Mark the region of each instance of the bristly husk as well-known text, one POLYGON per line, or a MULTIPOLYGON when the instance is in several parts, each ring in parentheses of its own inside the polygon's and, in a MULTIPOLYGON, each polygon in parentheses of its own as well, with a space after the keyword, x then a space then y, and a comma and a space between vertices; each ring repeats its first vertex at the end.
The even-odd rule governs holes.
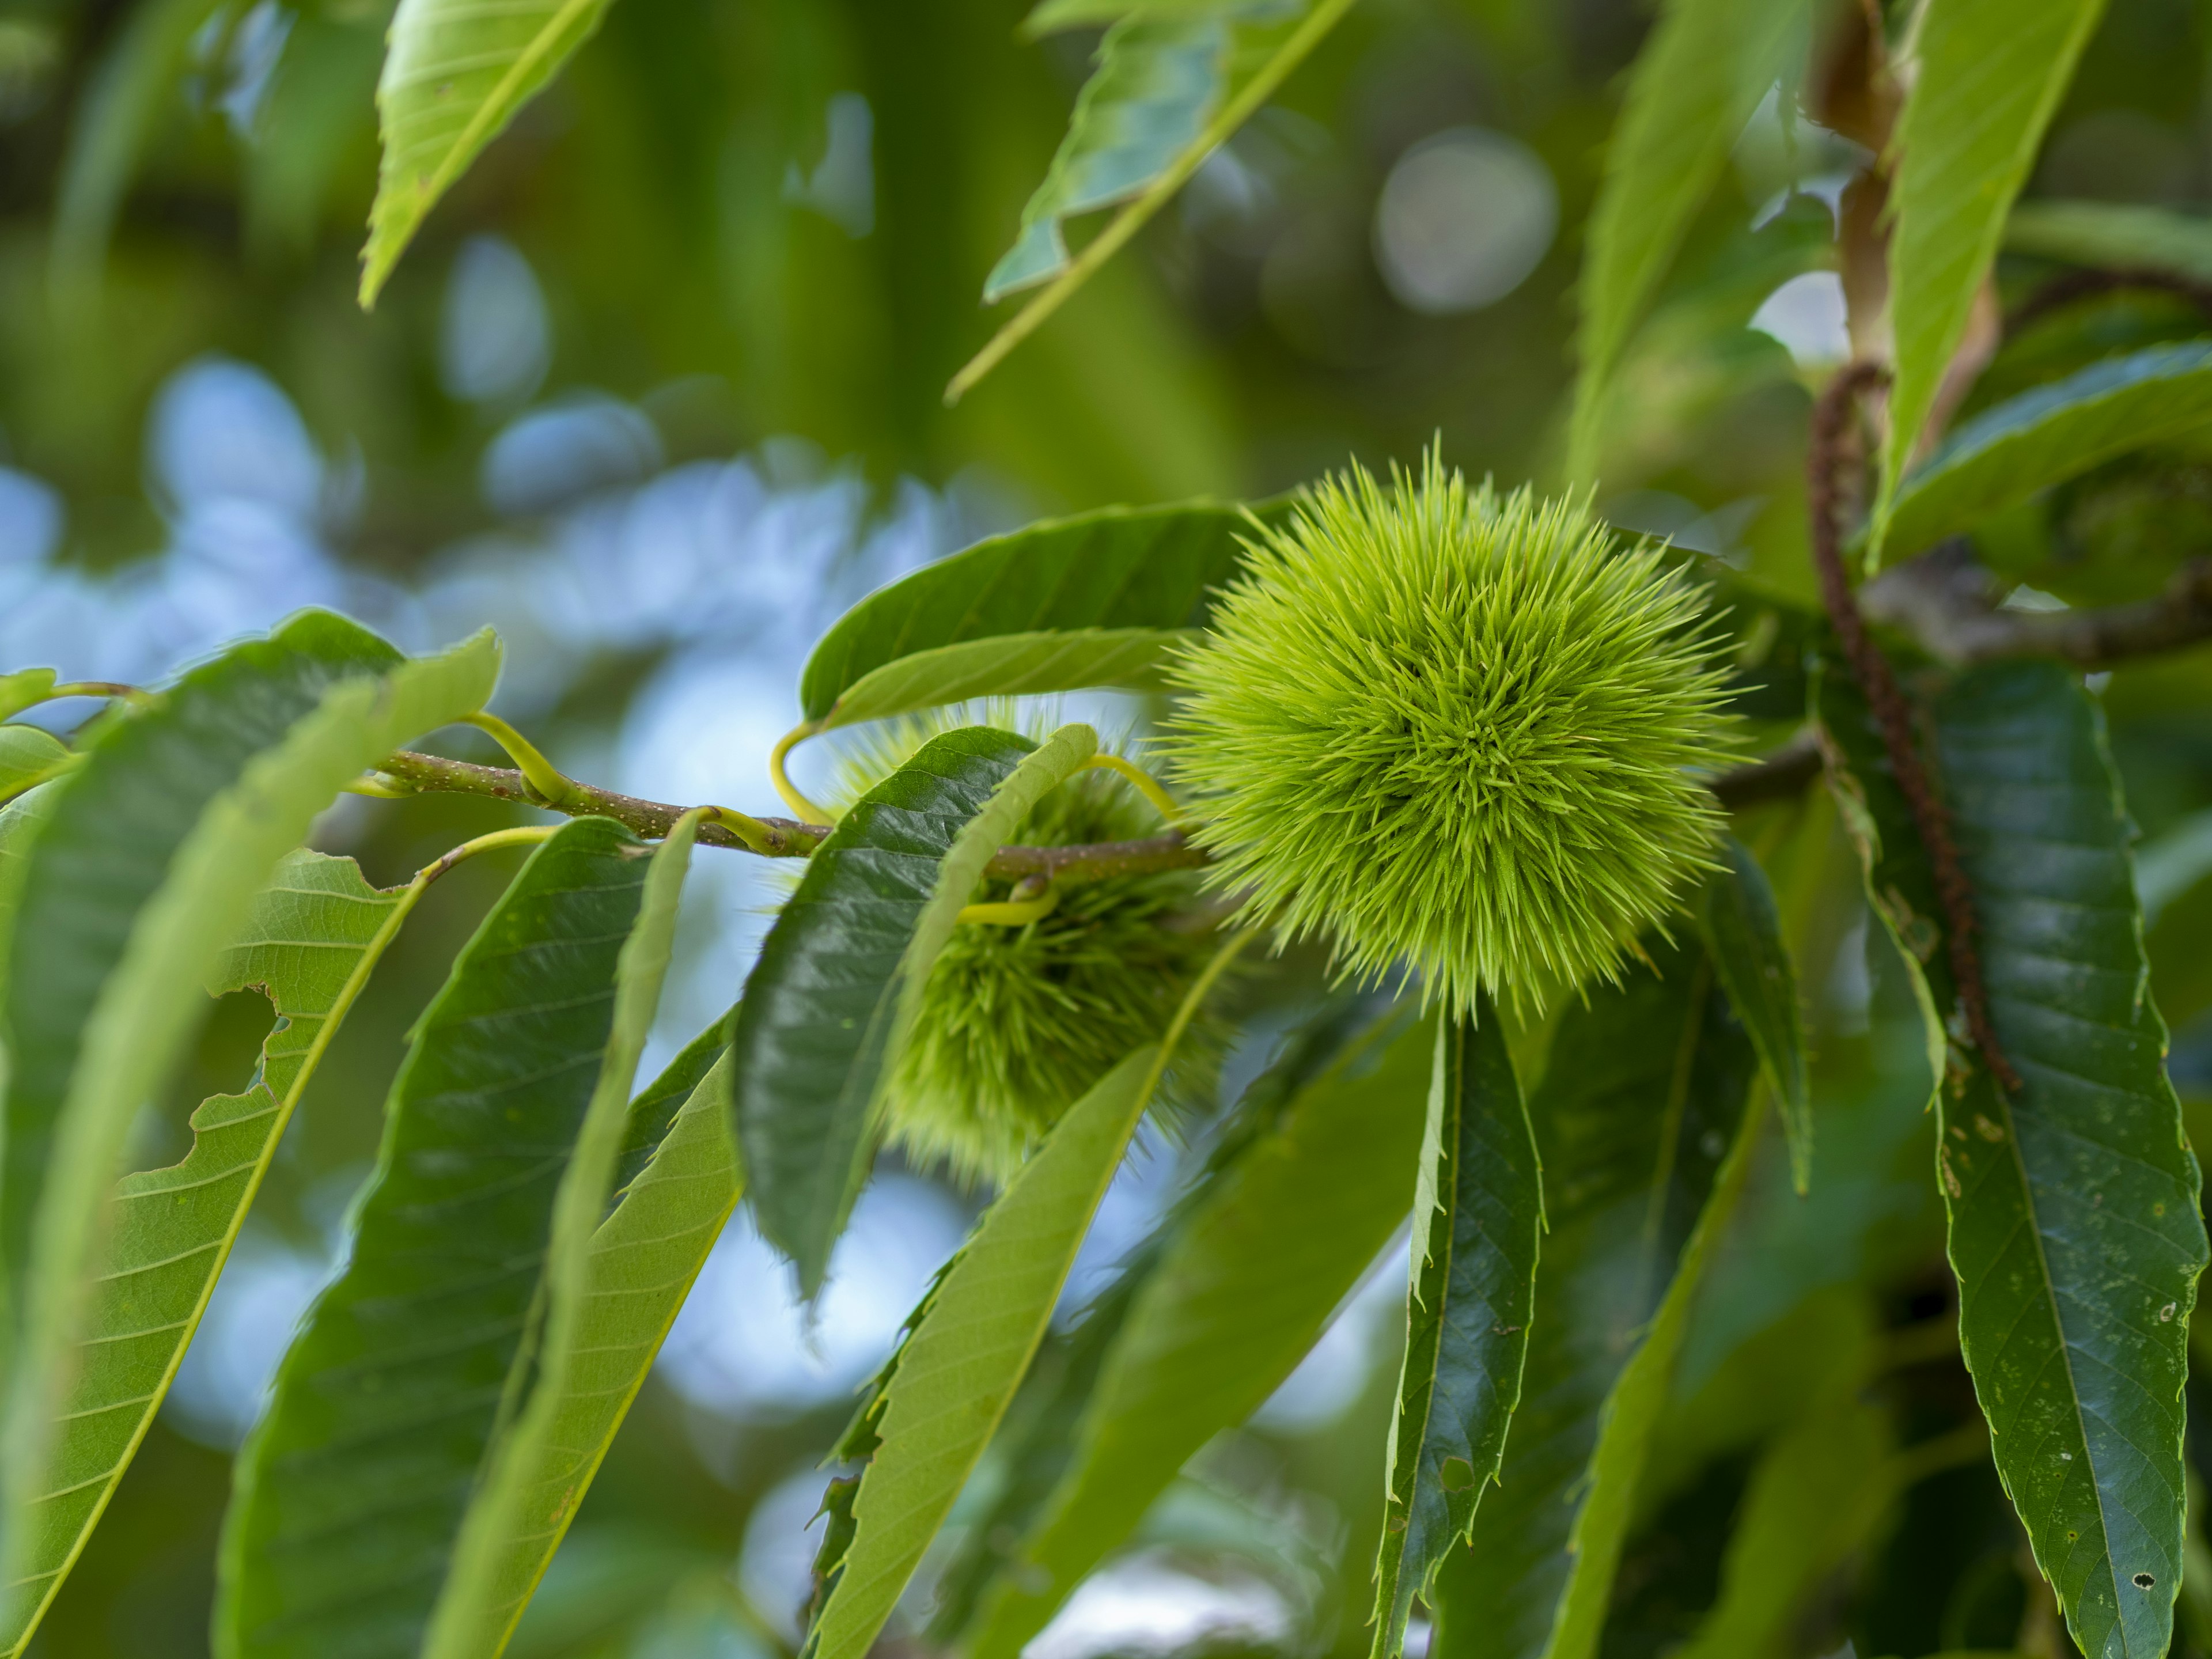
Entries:
POLYGON ((1185 696, 1165 745, 1182 784, 1210 817, 1196 838, 1214 854, 1213 884, 1247 892, 1252 914, 1273 916, 1286 939, 1326 938, 1347 977, 1374 981, 1403 962, 1421 972, 1430 994, 1465 1015, 1482 988, 1524 1006, 1593 977, 1614 978, 1636 933, 1663 918, 1710 858, 1722 813, 1693 771, 1726 763, 1732 733, 1717 642, 1702 619, 1703 593, 1649 544, 1622 550, 1583 500, 1540 501, 1526 489, 1500 501, 1486 483, 1474 491, 1432 452, 1418 477, 1395 472, 1387 489, 1358 466, 1318 486, 1288 525, 1253 536, 1247 568, 1214 610, 1210 632, 1176 661, 1172 679, 1185 696))

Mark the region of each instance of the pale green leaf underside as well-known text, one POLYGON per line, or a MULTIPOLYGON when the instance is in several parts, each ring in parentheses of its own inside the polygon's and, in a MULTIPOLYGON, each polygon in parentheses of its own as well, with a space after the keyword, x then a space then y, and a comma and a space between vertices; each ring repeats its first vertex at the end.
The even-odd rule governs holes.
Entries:
POLYGON ((58 677, 52 668, 29 668, 0 675, 0 720, 12 720, 15 715, 47 698, 58 677))
POLYGON ((0 726, 0 800, 8 799, 52 775, 68 762, 70 750, 51 734, 38 727, 13 723, 0 726))
POLYGON ((1896 136, 1901 155, 1892 198, 1896 216, 1888 251, 1896 368, 1883 446, 1881 493, 1875 517, 1880 534, 1905 465, 1918 441, 1954 353, 1964 337, 1975 297, 1994 259, 2011 207, 2036 157, 2042 137, 2103 9, 2103 0, 1932 0, 1919 15, 1916 75, 1896 136))
POLYGON ((1952 433, 1941 447, 1907 478, 1895 501, 1881 556, 1890 563, 1972 527, 1978 521, 2123 453, 2181 436, 2212 421, 2212 344, 2192 342, 2152 348, 2099 362, 1984 410, 1952 433))
POLYGON ((278 1019, 263 1045, 261 1073, 245 1094, 210 1097, 191 1115, 192 1148, 177 1165, 125 1176, 119 1183, 85 1323, 83 1356, 52 1444, 47 1478, 33 1506, 24 1577, 10 1587, 10 1605, 0 1626, 0 1651, 19 1652, 94 1525, 167 1390, 331 1020, 343 1017, 365 962, 385 940, 404 895, 370 887, 352 861, 300 849, 284 858, 208 984, 215 995, 258 987, 267 993, 278 1019))
POLYGON ((1062 1118, 981 1222, 974 1237, 936 1289, 927 1311, 902 1349, 884 1406, 880 1446, 865 1471, 853 1504, 856 1528, 834 1589, 808 1638, 807 1659, 860 1659, 867 1652, 982 1451, 1036 1351, 1078 1248, 1158 1079, 1161 1051, 1149 1044, 1120 1063, 1062 1118))
POLYGON ((535 1319, 538 1324, 529 1394, 519 1417, 496 1444, 464 1521, 423 1649, 425 1659, 485 1659, 501 1651, 581 1491, 577 1487, 548 1509, 544 1486, 549 1461, 596 1464, 603 1447, 570 1445, 562 1432, 575 1425, 571 1388, 599 1369, 592 1342, 595 1243, 616 1180, 635 1071, 653 1019, 672 948, 678 907, 698 820, 687 814, 653 854, 637 915, 617 962, 612 1020, 594 1087, 556 1198, 535 1319))
MULTIPOLYGON (((216 795, 180 842, 159 889, 134 920, 125 953, 102 986, 87 1022, 41 1179, 23 1279, 25 1305, 8 1418, 9 1548, 21 1551, 35 1534, 29 1510, 49 1461, 52 1425, 66 1395, 84 1313, 82 1294, 107 1218, 109 1192, 134 1113, 161 1086, 204 1003, 201 987, 222 940, 236 937, 258 890, 341 787, 410 738, 481 709, 497 677, 498 641, 488 632, 442 657, 400 665, 380 678, 342 679, 275 745, 250 760, 234 784, 216 795)), ((12 1563, 9 1581, 29 1576, 12 1563)))
POLYGON ((2212 282, 2212 218, 2159 207, 2107 202, 2039 199, 2016 204, 2007 223, 2003 243, 2006 251, 2044 257, 2097 269, 2156 271, 2212 282))
POLYGON ((1291 1373, 1408 1212, 1436 1038, 1430 1021, 1358 1043, 1293 1098, 1278 1125, 1241 1157, 1189 1222, 1138 1294, 1084 1417, 1074 1455, 1017 1559, 985 1600, 968 1651, 973 1659, 1014 1659, 1089 1571, 1127 1536, 1188 1461, 1215 1434, 1244 1421, 1291 1373))
POLYGON ((384 151, 361 285, 364 305, 373 301, 430 208, 531 97, 543 88, 600 22, 611 0, 399 0, 378 93, 384 151))
POLYGON ((1596 466, 1596 425, 1605 386, 1636 324, 1662 281, 1693 216, 1710 193, 1750 114, 1802 45, 1807 8, 1801 0, 1668 0, 1631 76, 1625 106, 1606 154, 1606 174, 1590 219, 1580 292, 1579 368, 1572 426, 1573 474, 1587 478, 1596 466))
POLYGON ((1164 665, 1176 647, 1198 637, 1195 630, 1141 629, 1089 629, 1007 635, 946 646, 915 653, 870 672, 843 693, 822 724, 825 729, 987 697, 1036 695, 1098 687, 1146 690, 1159 689, 1164 665))

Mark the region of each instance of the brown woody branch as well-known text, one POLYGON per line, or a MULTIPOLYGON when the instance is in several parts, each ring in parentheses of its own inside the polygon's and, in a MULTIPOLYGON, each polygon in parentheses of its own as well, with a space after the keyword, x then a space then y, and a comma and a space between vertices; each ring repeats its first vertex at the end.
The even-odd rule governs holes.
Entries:
MULTIPOLYGON (((402 750, 386 759, 377 769, 380 776, 414 792, 465 793, 571 814, 610 817, 647 840, 664 838, 686 809, 577 783, 568 805, 550 805, 530 788, 520 773, 402 750)), ((1210 858, 1179 830, 1142 839, 1066 847, 1004 846, 987 866, 987 876, 1014 882, 1027 878, 1066 883, 1203 866, 1210 858)), ((1795 741, 1761 760, 1713 779, 1708 787, 1731 811, 1797 794, 1817 775, 1822 761, 1810 737, 1795 741)), ((721 823, 702 823, 696 835, 700 843, 761 853, 769 857, 805 857, 830 834, 828 828, 768 817, 750 821, 767 834, 768 846, 756 847, 721 823)))
POLYGON ((2004 657, 2053 657, 2086 672, 2096 672, 2128 659, 2172 651, 2212 639, 2212 560, 2196 560, 2179 572, 2159 597, 2105 608, 2049 611, 2002 609, 2002 584, 1974 558, 1970 544, 1958 538, 1884 573, 1861 590, 1861 604, 1867 616, 1911 637, 1932 656, 1960 666, 2004 657))

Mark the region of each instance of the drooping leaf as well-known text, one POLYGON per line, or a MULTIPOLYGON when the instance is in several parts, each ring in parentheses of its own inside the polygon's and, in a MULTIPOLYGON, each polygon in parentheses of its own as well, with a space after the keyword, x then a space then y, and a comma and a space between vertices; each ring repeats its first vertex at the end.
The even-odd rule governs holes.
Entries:
POLYGON ((1626 102, 1607 153, 1605 177, 1589 220, 1579 296, 1581 311, 1571 471, 1581 479, 1595 476, 1598 420, 1605 387, 1632 331, 1757 105, 1804 48, 1809 8, 1798 0, 1668 0, 1630 77, 1626 102))
POLYGON ((2108 202, 2040 199, 2015 204, 2007 222, 2002 246, 2009 252, 2040 256, 2096 269, 2166 273, 2200 280, 2212 280, 2212 222, 2200 216, 2150 205, 2108 202))
POLYGON ((1724 839, 1720 854, 1727 869, 1710 878, 1698 896, 1698 915, 1703 939, 1717 974, 1759 1055, 1789 1141, 1793 1182, 1801 1195, 1809 1188, 1814 1134, 1804 1031, 1796 981, 1773 892, 1765 872, 1749 849, 1731 836, 1724 839))
POLYGON ((176 1165, 126 1176, 116 1186, 112 1219, 84 1322, 84 1356, 53 1436, 47 1478, 33 1500, 21 1583, 0 1621, 0 1652, 20 1652, 89 1535, 166 1395, 284 1128, 322 1054, 421 888, 386 891, 368 886, 353 861, 302 850, 286 856, 208 983, 214 995, 259 987, 276 1013, 253 1085, 241 1094, 210 1097, 191 1115, 192 1148, 176 1165))
POLYGON ((1917 19, 1915 75, 1900 117, 1896 140, 1901 153, 1892 196, 1895 215, 1887 255, 1896 362, 1882 450, 1882 480, 1875 517, 1877 544, 1882 540, 1901 474, 1917 445, 1951 359, 1964 337, 1976 295, 1990 271, 2012 205, 2038 155, 2042 137, 2103 9, 2104 0, 1931 0, 1917 19))
MULTIPOLYGON (((422 1650, 426 1659, 484 1659, 502 1650, 643 1374, 643 1370, 679 1304, 663 1278, 642 1310, 627 1300, 610 1310, 598 1237, 615 1187, 629 1122, 631 1085, 658 1005, 673 944, 678 902, 698 818, 686 813, 653 854, 617 967, 614 1006, 595 1085, 555 1195, 544 1257, 526 1398, 482 1466, 422 1650), (617 1389, 603 1387, 610 1358, 605 1338, 619 1332, 631 1339, 615 1352, 617 1389), (639 1312, 659 1322, 635 1328, 639 1312)), ((682 1237, 676 1263, 695 1275, 714 1235, 696 1215, 682 1237)), ((733 1180, 709 1197, 718 1223, 735 1198, 733 1180)), ((726 1132, 726 1101, 713 1091, 726 1132)))
POLYGON ((498 643, 489 633, 442 657, 410 663, 374 636, 327 613, 305 612, 268 639, 240 645, 100 732, 57 790, 22 873, 1 1012, 9 1059, 0 1215, 14 1340, 6 1446, 9 1582, 21 1578, 53 1426, 74 1371, 87 1283, 131 1119, 167 1077, 206 1005, 201 986, 271 872, 342 786, 409 738, 480 709, 497 676, 498 643))
POLYGON ((384 149, 360 292, 363 305, 371 304, 428 210, 525 103, 544 88, 599 24, 611 0, 510 0, 494 5, 477 0, 401 0, 391 26, 386 58, 377 92, 384 149))
POLYGON ((802 712, 807 721, 833 724, 840 699, 889 665, 920 653, 1004 636, 1087 630, 1114 634, 1184 629, 1202 621, 1208 590, 1229 580, 1240 559, 1239 537, 1251 532, 1241 508, 1201 501, 1149 509, 1110 508, 1036 525, 983 542, 908 574, 861 600, 830 629, 811 653, 799 685, 802 712))
POLYGON ((1164 665, 1173 649, 1195 637, 1193 630, 1133 628, 1036 632, 996 636, 914 653, 868 673, 842 693, 822 724, 824 729, 980 698, 1033 695, 1097 687, 1158 690, 1164 665))
POLYGON ((0 726, 0 802, 10 799, 52 775, 68 761, 70 752, 67 746, 41 728, 13 723, 0 726))
POLYGON ((15 715, 48 698, 58 676, 52 668, 29 668, 0 675, 0 720, 12 720, 15 715))
POLYGON ((993 854, 1037 802, 1097 751, 1091 728, 1070 725, 1039 747, 1006 732, 975 726, 939 735, 853 807, 810 858, 800 884, 782 908, 746 985, 732 1029, 734 1122, 762 1233, 793 1258, 808 1295, 820 1286, 831 1249, 865 1179, 877 1132, 878 1096, 912 1022, 921 988, 993 854))
POLYGON ((1901 559, 2120 454, 2178 437, 2212 422, 2212 343, 2192 342, 2158 347, 2106 360, 1986 410, 1960 427, 1906 480, 1898 494, 1882 554, 1885 562, 1901 559))
POLYGON ((1498 1017, 1485 997, 1474 1021, 1440 1022, 1416 1195, 1407 1343, 1389 1459, 1389 1498, 1377 1567, 1376 1659, 1396 1659, 1415 1595, 1427 1595, 1447 1552, 1464 1540, 1486 1486, 1496 1479, 1522 1386, 1543 1218, 1543 1194, 1535 1146, 1498 1017))
MULTIPOLYGON (((1139 12, 1111 23, 1098 47, 1094 72, 1079 92, 1066 136, 1042 182, 1024 207, 1018 239, 988 274, 982 295, 987 305, 1060 274, 1069 262, 1061 222, 1139 194, 1200 139, 1224 97, 1238 14, 1253 9, 1235 0, 1212 0, 1212 3, 1181 6, 1165 15, 1139 12)), ((1058 27, 1051 9, 1031 15, 1035 27, 1058 27)))
POLYGON ((1439 1659, 1524 1659, 1569 1650, 1554 1645, 1570 1615, 1610 1589, 1618 1506, 1631 1501, 1644 1447, 1637 1431, 1664 1389, 1689 1291, 1712 1231, 1747 1160, 1747 1103, 1757 1059, 1701 948, 1645 940, 1657 972, 1633 974, 1564 1011, 1530 1109, 1544 1170, 1547 1219, 1522 1389, 1496 1491, 1475 1511, 1470 1548, 1453 1552, 1437 1577, 1431 1652, 1439 1659))
POLYGON ((2166 1029, 2150 999, 2128 852, 2131 835, 2096 703, 2058 664, 2014 661, 1978 667, 1944 686, 1932 701, 1936 757, 1975 905, 1980 958, 1996 1037, 2023 1086, 2009 1094, 1979 1056, 1944 1042, 1955 996, 1935 884, 1863 703, 1838 675, 1823 676, 1817 708, 1842 772, 1840 799, 1866 865, 1870 903, 1917 970, 1931 1049, 1948 1053, 1950 1075, 1936 1093, 1938 1167, 1961 1299, 1960 1343, 1991 1433, 1994 1459, 2079 1645, 2088 1654, 2163 1654, 2170 1638, 2185 1525, 2182 1396, 2196 1280, 2207 1259, 2196 1167, 2164 1066, 2166 1029))
POLYGON ((220 1555, 215 1646, 225 1656, 413 1656, 421 1651, 495 1440, 536 1405, 537 1353, 547 1340, 555 1252, 574 1247, 563 1227, 598 1223, 612 1171, 641 1028, 638 986, 657 974, 651 951, 632 951, 657 860, 623 828, 603 818, 568 821, 538 848, 467 945, 420 1024, 387 1106, 385 1141, 356 1220, 346 1269, 317 1301, 279 1368, 268 1411, 239 1455, 220 1555))
POLYGON ((805 1659, 863 1659, 993 1433, 1037 1347, 1078 1248, 1158 1082, 1165 1056, 1157 1045, 1146 1045, 1120 1063, 1060 1120, 980 1223, 973 1237, 943 1275, 901 1349, 871 1427, 878 1443, 850 1497, 851 1530, 826 1577, 827 1595, 808 1634, 805 1659))
POLYGON ((1138 1294, 1084 1419, 1073 1464, 977 1616, 971 1659, 1013 1659, 1089 1571, 1130 1533, 1187 1461, 1216 1433, 1245 1420, 1292 1371, 1406 1215, 1413 1196, 1425 1097, 1435 1044, 1432 1025, 1390 1021, 1364 1035, 1290 1098, 1278 1121, 1225 1170, 1138 1294))
POLYGON ((1389 1018, 1371 995, 1341 992, 1330 997, 1286 1038, 1278 1056, 1243 1092, 1194 1180, 1143 1243, 1118 1265, 1109 1283, 1087 1304, 1073 1333, 1045 1352, 993 1445, 1007 1474, 987 1510, 967 1527, 937 1581, 928 1638, 943 1647, 960 1643, 991 1584, 1008 1568, 1073 1463, 1083 1418, 1138 1295, 1203 1210, 1215 1182, 1274 1131, 1297 1097, 1354 1044, 1367 1039, 1376 1019, 1389 1018))

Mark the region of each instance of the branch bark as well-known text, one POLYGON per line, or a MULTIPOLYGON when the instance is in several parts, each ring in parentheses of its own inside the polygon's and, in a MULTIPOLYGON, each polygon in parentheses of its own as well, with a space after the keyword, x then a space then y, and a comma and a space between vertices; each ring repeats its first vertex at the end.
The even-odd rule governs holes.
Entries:
POLYGON ((1975 559, 1970 545, 1960 538, 1883 573, 1861 590, 1860 603, 1868 617, 1913 639, 1931 655, 1952 665, 1966 665, 2002 657, 2035 656, 2057 658, 2087 672, 2103 670, 2127 659, 2177 650, 2212 638, 2212 560, 2196 560, 2177 574, 2162 595, 2140 602, 2091 610, 2044 611, 2002 610, 1999 580, 1975 559))

